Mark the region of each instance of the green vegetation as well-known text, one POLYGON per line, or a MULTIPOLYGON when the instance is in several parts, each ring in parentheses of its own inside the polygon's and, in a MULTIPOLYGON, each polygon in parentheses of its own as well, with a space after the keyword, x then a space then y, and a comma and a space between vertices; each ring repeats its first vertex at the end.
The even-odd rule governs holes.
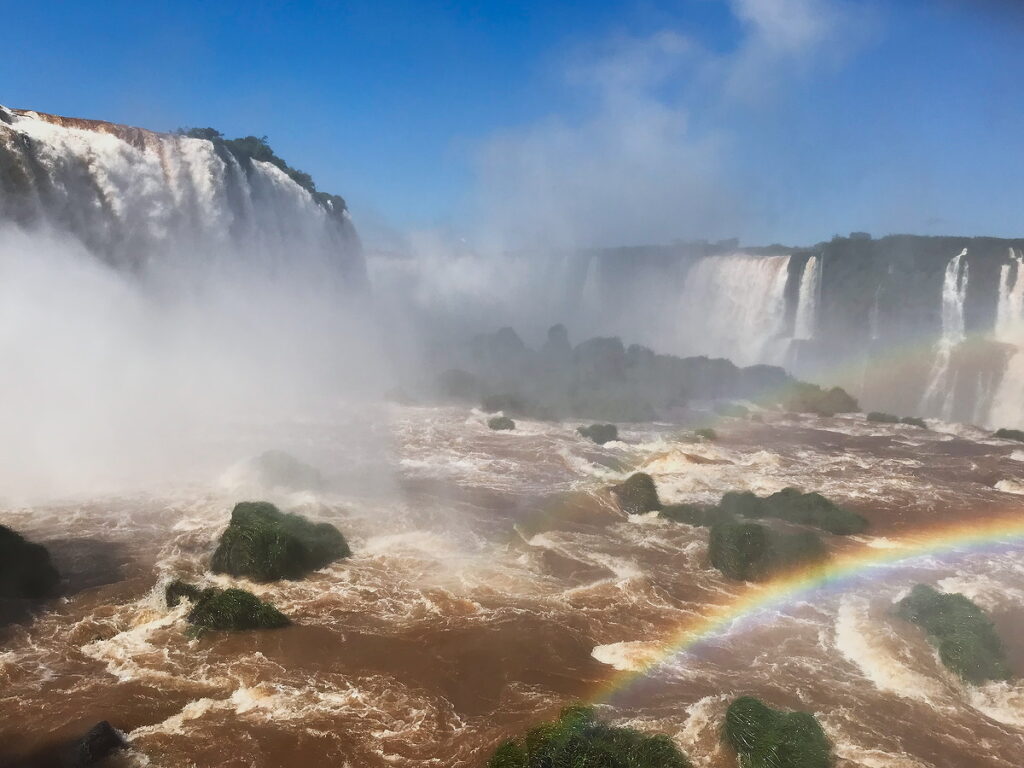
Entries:
POLYGON ((918 427, 923 429, 927 429, 927 424, 922 418, 916 417, 898 417, 892 414, 881 412, 871 412, 867 414, 866 420, 870 422, 892 424, 898 423, 918 427))
POLYGON ((822 560, 828 555, 819 536, 812 532, 785 533, 773 530, 761 524, 731 520, 723 520, 712 524, 709 542, 709 555, 712 566, 730 578, 745 581, 764 581, 785 570, 822 560))
POLYGON ((207 630, 227 630, 231 631, 278 628, 290 625, 290 620, 272 605, 262 601, 250 592, 235 588, 224 589, 210 588, 203 589, 176 579, 165 588, 165 598, 169 607, 176 607, 183 597, 193 603, 186 619, 200 632, 207 630))
POLYGON ((892 414, 881 412, 874 412, 874 411, 867 414, 866 420, 870 422, 893 424, 899 423, 899 417, 892 414))
POLYGON ((347 209, 347 204, 342 197, 318 191, 312 178, 309 174, 291 167, 272 150, 266 137, 249 136, 233 139, 226 139, 222 133, 212 128, 178 129, 178 133, 193 138, 202 139, 212 142, 216 148, 227 150, 244 166, 248 166, 255 160, 269 163, 280 169, 299 186, 308 191, 316 202, 324 208, 341 213, 347 209))
POLYGON ((645 473, 634 473, 623 483, 612 487, 611 490, 617 500, 621 510, 629 514, 637 514, 660 510, 662 506, 658 495, 656 486, 651 476, 645 473))
POLYGON ((714 441, 718 439, 717 432, 711 428, 703 428, 695 430, 695 435, 703 440, 714 441))
POLYGON ((613 424, 593 424, 589 426, 578 428, 577 432, 582 436, 591 440, 599 445, 603 445, 608 442, 618 440, 618 432, 617 427, 613 424))
POLYGON ((994 433, 994 437, 1017 441, 1024 442, 1024 430, 1001 428, 994 433))
POLYGON ((509 417, 503 416, 489 418, 487 423, 490 429, 499 431, 514 430, 516 427, 515 421, 509 417))
POLYGON ((211 561, 211 569, 216 573, 227 573, 260 581, 302 578, 306 573, 323 567, 332 561, 349 556, 351 552, 342 534, 332 525, 325 523, 315 524, 298 515, 282 513, 272 504, 265 502, 241 502, 232 510, 231 520, 220 541, 211 561))
POLYGON ((632 729, 615 727, 599 722, 592 707, 572 706, 563 709, 557 721, 540 725, 532 729, 521 740, 509 740, 500 745, 487 763, 487 768, 691 768, 692 764, 666 735, 647 735, 632 729))
POLYGON ((798 524, 816 527, 836 535, 845 535, 861 533, 868 527, 868 522, 863 516, 840 507, 818 493, 803 493, 793 488, 786 488, 765 498, 761 498, 750 492, 729 492, 724 495, 718 507, 724 512, 750 518, 775 518, 798 524))
POLYGON ((785 410, 802 413, 812 413, 822 416, 833 416, 838 413, 856 412, 860 410, 857 401, 842 389, 837 387, 826 390, 816 385, 803 382, 795 381, 790 384, 787 390, 780 399, 780 403, 785 410))
POLYGON ((50 596, 54 593, 59 582, 59 575, 51 562, 49 552, 44 546, 30 542, 10 528, 0 526, 0 598, 29 599, 38 599, 50 596))
POLYGON ((740 697, 728 707, 722 739, 738 753, 740 768, 829 768, 833 763, 829 740, 814 716, 804 712, 788 712, 772 709, 756 698, 740 697))
POLYGON ((961 593, 943 594, 929 586, 918 584, 896 607, 899 616, 922 627, 936 645, 942 663, 968 683, 981 683, 992 680, 1005 680, 1011 677, 1003 647, 992 623, 983 610, 961 593))

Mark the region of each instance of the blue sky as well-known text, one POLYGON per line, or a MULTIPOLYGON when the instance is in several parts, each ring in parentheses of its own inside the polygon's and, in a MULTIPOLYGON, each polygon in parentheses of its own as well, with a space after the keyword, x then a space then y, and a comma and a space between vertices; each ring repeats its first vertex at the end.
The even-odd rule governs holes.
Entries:
POLYGON ((740 236, 747 242, 807 243, 850 231, 1024 235, 1024 59, 1019 48, 1024 18, 1017 0, 743 0, 479 2, 177 2, 30 3, 2 0, 0 104, 165 129, 210 125, 230 135, 265 134, 282 157, 313 175, 321 188, 344 195, 370 241, 385 241, 389 231, 434 230, 507 246, 663 242, 675 238, 740 236))

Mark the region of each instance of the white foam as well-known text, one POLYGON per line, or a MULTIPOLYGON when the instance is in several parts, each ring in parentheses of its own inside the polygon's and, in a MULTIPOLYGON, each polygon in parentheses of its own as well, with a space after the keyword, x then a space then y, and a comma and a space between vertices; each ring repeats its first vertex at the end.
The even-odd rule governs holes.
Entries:
POLYGON ((893 646, 898 640, 884 624, 871 615, 869 602, 863 598, 844 597, 840 603, 835 626, 835 646, 850 661, 879 689, 907 698, 920 700, 934 704, 947 698, 944 687, 934 680, 912 669, 895 654, 893 646))
POLYGON ((619 671, 642 671, 659 660, 664 652, 663 647, 657 643, 645 641, 624 641, 610 644, 596 646, 592 651, 591 656, 601 663, 608 665, 619 671))

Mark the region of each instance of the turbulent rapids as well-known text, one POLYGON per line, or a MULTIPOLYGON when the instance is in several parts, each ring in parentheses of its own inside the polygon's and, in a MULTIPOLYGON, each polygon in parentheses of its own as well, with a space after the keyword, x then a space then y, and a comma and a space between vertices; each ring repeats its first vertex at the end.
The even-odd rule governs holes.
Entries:
POLYGON ((737 242, 534 255, 405 259, 376 253, 365 259, 343 199, 324 193, 254 136, 230 140, 210 128, 170 134, 0 107, 0 349, 7 364, 0 400, 0 766, 94 765, 96 752, 116 748, 110 766, 489 766, 559 765, 587 736, 666 756, 660 765, 874 768, 1019 768, 1024 745, 1024 296, 1024 242, 984 239, 850 236, 807 248, 741 248, 737 242), (754 762, 787 747, 824 762, 754 762))

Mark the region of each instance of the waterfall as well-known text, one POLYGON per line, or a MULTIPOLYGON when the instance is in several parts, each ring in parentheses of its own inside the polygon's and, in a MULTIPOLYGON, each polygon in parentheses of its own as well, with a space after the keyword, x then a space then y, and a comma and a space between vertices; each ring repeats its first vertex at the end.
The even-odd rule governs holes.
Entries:
POLYGON ((794 328, 794 339, 801 340, 808 340, 814 337, 816 328, 821 279, 820 275, 819 256, 811 256, 804 268, 799 288, 797 309, 794 328))
POLYGON ((690 335, 692 348, 695 353, 727 357, 738 365, 779 362, 785 353, 788 340, 784 338, 786 311, 785 294, 790 256, 759 257, 742 254, 702 258, 694 265, 685 278, 681 298, 684 332, 690 335))
POLYGON ((4 109, 0 107, 0 218, 28 228, 48 227, 75 238, 102 260, 112 265, 136 268, 150 264, 188 261, 209 263, 231 257, 276 268, 302 261, 332 266, 361 282, 365 273, 354 228, 341 198, 315 197, 275 165, 257 160, 240 161, 225 147, 206 140, 159 133, 114 124, 4 109))
POLYGON ((933 413, 947 420, 952 419, 957 375, 950 367, 954 349, 965 340, 964 307, 970 267, 966 261, 967 249, 964 250, 950 261, 945 271, 941 295, 942 307, 942 332, 936 351, 936 355, 921 403, 921 412, 933 413))
POLYGON ((987 422, 996 428, 1001 426, 1014 428, 1024 426, 1024 255, 1011 249, 1010 262, 1001 266, 999 291, 994 335, 997 340, 1018 348, 1012 355, 993 398, 987 422))

